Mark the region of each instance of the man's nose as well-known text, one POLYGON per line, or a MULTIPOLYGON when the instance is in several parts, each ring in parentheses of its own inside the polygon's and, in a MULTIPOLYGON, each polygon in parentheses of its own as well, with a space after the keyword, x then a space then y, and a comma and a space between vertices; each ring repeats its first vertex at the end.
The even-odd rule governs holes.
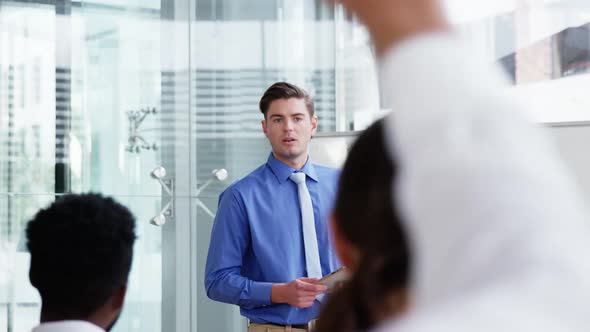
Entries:
POLYGON ((287 131, 292 131, 294 127, 294 125, 293 121, 289 120, 286 120, 284 123, 284 130, 287 131))

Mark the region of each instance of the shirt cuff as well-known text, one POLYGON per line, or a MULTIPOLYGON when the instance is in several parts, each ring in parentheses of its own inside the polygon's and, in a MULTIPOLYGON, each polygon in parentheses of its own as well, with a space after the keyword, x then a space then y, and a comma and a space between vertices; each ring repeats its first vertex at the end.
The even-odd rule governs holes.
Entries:
POLYGON ((256 302, 260 303, 262 305, 271 305, 271 295, 272 283, 266 282, 252 282, 251 289, 251 299, 256 302))

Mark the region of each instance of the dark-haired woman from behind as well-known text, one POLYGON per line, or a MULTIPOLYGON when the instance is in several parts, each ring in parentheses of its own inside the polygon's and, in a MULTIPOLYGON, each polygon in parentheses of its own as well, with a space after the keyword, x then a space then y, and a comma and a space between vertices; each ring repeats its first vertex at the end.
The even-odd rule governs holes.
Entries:
POLYGON ((407 242, 394 205, 391 184, 396 175, 396 166, 388 157, 383 138, 383 122, 379 121, 367 129, 352 146, 342 171, 332 221, 332 231, 336 249, 341 260, 351 273, 351 279, 332 294, 322 311, 314 332, 340 332, 366 330, 375 327, 380 323, 401 313, 407 304, 406 292, 409 276, 409 258, 407 242))

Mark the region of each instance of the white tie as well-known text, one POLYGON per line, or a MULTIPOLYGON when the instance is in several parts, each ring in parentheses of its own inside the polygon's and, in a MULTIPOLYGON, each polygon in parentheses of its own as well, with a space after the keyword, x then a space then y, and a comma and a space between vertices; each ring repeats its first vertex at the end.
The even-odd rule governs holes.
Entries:
POLYGON ((291 174, 290 179, 297 184, 298 190, 302 221, 303 238, 304 242, 307 274, 309 278, 321 278, 322 274, 319 253, 312 203, 310 195, 306 185, 306 177, 305 173, 299 172, 291 174))

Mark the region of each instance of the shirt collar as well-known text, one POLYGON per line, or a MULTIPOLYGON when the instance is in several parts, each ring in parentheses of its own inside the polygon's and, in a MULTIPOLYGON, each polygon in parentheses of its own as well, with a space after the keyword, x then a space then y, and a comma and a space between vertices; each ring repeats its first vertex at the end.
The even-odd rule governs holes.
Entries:
POLYGON ((311 178, 313 181, 318 182, 318 177, 314 166, 309 157, 302 169, 297 170, 287 165, 275 158, 271 152, 267 160, 267 164, 270 168, 281 184, 288 180, 290 175, 296 171, 305 173, 307 177, 311 178))
POLYGON ((59 321, 43 323, 33 329, 33 332, 64 332, 68 331, 75 332, 104 332, 103 329, 91 323, 86 321, 74 320, 66 320, 64 321, 59 321))

